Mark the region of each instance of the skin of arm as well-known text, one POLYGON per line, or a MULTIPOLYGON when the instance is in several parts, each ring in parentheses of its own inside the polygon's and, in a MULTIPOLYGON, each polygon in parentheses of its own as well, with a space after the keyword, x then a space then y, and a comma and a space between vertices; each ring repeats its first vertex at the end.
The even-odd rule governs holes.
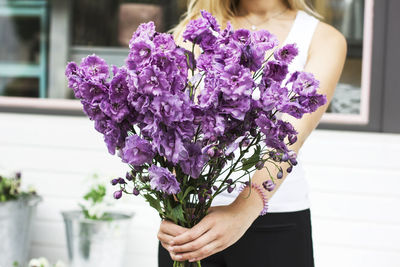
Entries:
MULTIPOLYGON (((158 235, 162 245, 169 251, 173 260, 182 261, 186 260, 193 261, 200 260, 227 248, 236 242, 243 235, 260 213, 263 207, 262 198, 253 190, 250 195, 247 186, 230 205, 211 207, 207 216, 193 228, 189 229, 177 225, 168 221, 162 221, 158 235)), ((289 148, 297 153, 311 132, 316 128, 332 97, 343 68, 347 51, 347 45, 344 36, 330 25, 320 22, 317 27, 310 46, 308 58, 304 71, 311 72, 320 82, 319 93, 326 95, 328 102, 312 114, 305 114, 300 120, 284 113, 282 119, 291 123, 298 132, 298 140, 289 148)), ((284 181, 287 175, 286 169, 290 166, 287 162, 277 164, 283 168, 283 177, 279 179, 274 178, 276 185, 271 193, 260 186, 269 200, 284 181)), ((252 182, 261 185, 269 176, 267 169, 256 170, 252 178, 252 182)), ((271 175, 276 177, 278 171, 275 166, 270 163, 266 162, 265 166, 269 168, 271 175)))

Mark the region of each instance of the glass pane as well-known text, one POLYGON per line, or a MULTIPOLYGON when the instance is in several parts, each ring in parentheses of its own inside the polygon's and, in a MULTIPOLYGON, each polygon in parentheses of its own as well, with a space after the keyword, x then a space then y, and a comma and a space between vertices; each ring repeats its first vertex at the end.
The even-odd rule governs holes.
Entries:
POLYGON ((73 45, 88 46, 127 47, 132 34, 140 23, 154 21, 156 25, 157 31, 165 32, 178 22, 186 7, 186 0, 173 0, 169 1, 157 0, 95 0, 73 0, 73 12, 72 39, 73 45))
POLYGON ((0 95, 3 96, 8 96, 29 97, 39 97, 39 79, 37 78, 6 78, 0 77, 0 95))
POLYGON ((0 46, 0 61, 3 63, 24 63, 39 64, 40 58, 40 18, 33 16, 0 16, 0 40, 2 40, 2 44, 0 46))
POLYGON ((346 37, 348 45, 348 53, 342 75, 335 91, 334 97, 327 111, 331 113, 352 114, 360 114, 361 94, 361 83, 363 44, 364 0, 311 0, 312 4, 316 8, 317 12, 323 16, 326 23, 330 24, 336 28, 346 37))

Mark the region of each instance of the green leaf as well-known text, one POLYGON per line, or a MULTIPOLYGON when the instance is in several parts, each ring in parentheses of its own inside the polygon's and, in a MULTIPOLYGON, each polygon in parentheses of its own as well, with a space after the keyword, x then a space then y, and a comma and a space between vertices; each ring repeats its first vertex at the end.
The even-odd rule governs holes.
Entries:
POLYGON ((181 203, 171 210, 171 216, 175 223, 181 222, 185 223, 187 222, 185 218, 184 217, 184 213, 181 203))
POLYGON ((253 155, 249 158, 248 159, 244 159, 242 165, 242 170, 247 170, 253 167, 260 159, 261 147, 260 145, 256 145, 256 148, 253 155))
POLYGON ((187 196, 190 192, 191 191, 196 189, 192 186, 189 186, 185 191, 182 198, 180 200, 184 201, 187 196))
POLYGON ((162 210, 160 203, 160 201, 156 199, 152 196, 149 194, 145 194, 144 196, 147 201, 149 202, 150 206, 156 209, 160 214, 163 213, 162 210))

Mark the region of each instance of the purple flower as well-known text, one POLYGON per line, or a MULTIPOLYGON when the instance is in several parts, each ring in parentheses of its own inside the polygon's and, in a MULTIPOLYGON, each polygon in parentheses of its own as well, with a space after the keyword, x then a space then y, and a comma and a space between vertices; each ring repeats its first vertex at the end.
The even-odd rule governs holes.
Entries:
POLYGON ((104 113, 105 114, 113 120, 118 123, 120 123, 129 115, 130 111, 128 107, 125 103, 121 102, 120 103, 116 102, 111 103, 107 100, 103 100, 100 104, 100 108, 104 113))
POLYGON ((279 61, 278 61, 273 60, 268 62, 265 66, 263 75, 263 79, 271 79, 275 81, 279 82, 283 81, 288 73, 288 67, 286 63, 279 61))
POLYGON ((170 195, 172 194, 176 194, 181 191, 180 190, 180 185, 175 176, 168 169, 154 165, 150 165, 152 166, 148 169, 149 173, 150 183, 151 188, 155 190, 159 190, 165 193, 170 195))
POLYGON ((74 92, 76 98, 80 98, 82 97, 80 93, 79 88, 80 82, 81 84, 83 80, 80 68, 78 66, 75 62, 69 62, 67 65, 66 69, 65 74, 68 80, 68 87, 72 89, 74 92))
POLYGON ((108 88, 102 83, 94 80, 89 80, 81 83, 78 88, 81 98, 88 102, 99 102, 103 100, 104 99, 108 98, 108 91, 107 93, 108 88))
POLYGON ((304 72, 298 72, 292 76, 293 80, 292 90, 298 94, 301 95, 305 96, 317 94, 316 93, 319 86, 319 81, 315 79, 314 75, 312 73, 304 72))
POLYGON ((121 67, 115 74, 110 83, 109 97, 111 102, 126 102, 127 97, 129 93, 128 82, 128 74, 126 69, 122 68, 121 67))
POLYGON ((137 39, 131 43, 131 47, 129 55, 126 61, 127 66, 130 70, 134 70, 138 68, 143 67, 149 64, 151 60, 153 52, 155 48, 154 44, 152 41, 145 39, 137 39))
POLYGON ((125 143, 125 147, 122 150, 121 157, 123 162, 130 164, 134 166, 139 166, 145 163, 151 163, 153 158, 155 154, 152 149, 152 145, 148 141, 141 138, 137 135, 127 136, 125 143))
POLYGON ((260 101, 262 105, 263 110, 268 111, 272 110, 275 108, 279 110, 282 110, 285 104, 289 101, 287 88, 283 87, 280 87, 279 83, 273 82, 269 87, 265 88, 261 88, 261 92, 260 101))
POLYGON ((302 105, 307 111, 307 113, 311 113, 315 111, 321 106, 325 104, 326 104, 327 100, 325 95, 315 94, 314 95, 304 96, 299 96, 298 100, 301 106, 302 105))
POLYGON ((254 82, 251 74, 249 70, 244 68, 240 68, 239 66, 234 66, 229 69, 221 75, 220 89, 223 94, 223 98, 227 100, 233 100, 235 101, 243 97, 250 97, 252 93, 252 89, 254 86, 254 82))
POLYGON ((307 114, 307 109, 306 109, 296 101, 291 101, 284 104, 281 110, 283 112, 291 115, 296 118, 300 119, 306 112, 307 114))
POLYGON ((266 51, 271 49, 278 45, 278 39, 272 34, 269 31, 265 30, 260 30, 251 33, 252 41, 257 49, 261 49, 264 54, 266 51))
POLYGON ((294 58, 298 55, 298 49, 296 45, 297 44, 288 44, 277 50, 275 50, 274 55, 275 59, 281 61, 286 62, 284 63, 290 64, 294 58))
POLYGON ((219 33, 220 31, 220 26, 217 21, 215 17, 213 17, 210 13, 205 10, 201 10, 201 14, 203 18, 205 18, 208 22, 211 28, 215 31, 219 33))
POLYGON ((140 24, 135 32, 134 32, 129 44, 129 47, 132 48, 133 42, 135 42, 137 38, 147 39, 149 40, 153 38, 156 32, 154 22, 150 21, 151 22, 140 24))
POLYGON ((106 118, 106 116, 100 107, 100 103, 96 102, 89 102, 82 100, 81 102, 83 106, 83 110, 86 115, 91 119, 89 120, 95 120, 97 121, 102 120, 106 118))
POLYGON ((170 52, 176 49, 176 45, 174 41, 173 37, 171 34, 163 33, 159 33, 161 34, 156 34, 153 41, 154 42, 155 50, 158 52, 164 53, 166 52, 170 52))
POLYGON ((80 65, 80 67, 83 71, 85 75, 92 77, 90 78, 99 79, 104 79, 108 78, 109 72, 109 68, 105 61, 99 57, 94 54, 82 59, 82 61, 80 65))
POLYGON ((138 89, 140 93, 152 95, 156 96, 161 94, 163 92, 161 91, 169 90, 170 86, 167 80, 167 76, 166 73, 162 72, 159 68, 153 65, 153 66, 146 67, 146 68, 142 70, 138 77, 138 89))
POLYGON ((244 97, 234 101, 230 100, 223 102, 220 103, 220 107, 221 113, 223 113, 231 115, 235 119, 243 121, 247 112, 250 110, 251 100, 252 99, 244 97))
POLYGON ((206 156, 202 154, 201 147, 198 143, 194 143, 196 144, 190 144, 186 145, 187 150, 188 154, 188 159, 180 162, 180 165, 184 173, 189 175, 194 178, 198 178, 204 165, 206 162, 206 156))
POLYGON ((185 41, 187 40, 194 43, 199 44, 204 36, 207 35, 212 35, 212 33, 210 27, 211 26, 208 20, 204 18, 200 18, 195 20, 191 20, 187 25, 185 30, 183 33, 183 38, 185 41))
POLYGON ((249 30, 245 29, 239 29, 234 32, 232 36, 233 40, 234 40, 245 46, 250 44, 251 40, 251 34, 249 30))
POLYGON ((273 181, 272 180, 268 180, 262 183, 262 184, 264 188, 268 191, 273 191, 275 187, 275 185, 273 181))
POLYGON ((228 145, 225 151, 225 155, 228 155, 235 151, 239 146, 240 142, 247 136, 241 136, 239 137, 235 140, 235 141, 228 145))

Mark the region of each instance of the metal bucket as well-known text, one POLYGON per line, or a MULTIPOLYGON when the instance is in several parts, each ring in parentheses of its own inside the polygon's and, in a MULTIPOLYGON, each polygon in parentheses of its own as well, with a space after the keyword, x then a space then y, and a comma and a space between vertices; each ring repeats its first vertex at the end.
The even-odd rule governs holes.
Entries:
POLYGON ((128 235, 130 220, 133 214, 128 215, 116 213, 108 213, 112 219, 111 221, 87 220, 80 211, 70 211, 68 212, 62 212, 65 224, 69 258, 70 262, 70 267, 111 267, 122 267, 125 254, 125 250, 127 246, 128 235))
POLYGON ((37 204, 43 199, 36 195, 30 196, 20 197, 19 199, 0 203, 0 267, 8 267, 13 266, 13 262, 17 262, 24 267, 27 264, 30 245, 32 223, 32 219, 36 210, 37 204))

